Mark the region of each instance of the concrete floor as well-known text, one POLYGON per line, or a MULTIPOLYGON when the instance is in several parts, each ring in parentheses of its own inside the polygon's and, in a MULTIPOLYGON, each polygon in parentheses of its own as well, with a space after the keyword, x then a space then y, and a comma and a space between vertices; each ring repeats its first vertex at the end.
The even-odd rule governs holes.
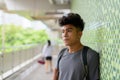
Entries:
MULTIPOLYGON (((45 71, 45 66, 38 63, 37 60, 39 59, 35 60, 34 62, 20 70, 14 74, 3 80, 52 80, 53 72, 47 73, 45 71)), ((57 57, 55 54, 53 57, 53 66, 54 68, 55 64, 57 57)))

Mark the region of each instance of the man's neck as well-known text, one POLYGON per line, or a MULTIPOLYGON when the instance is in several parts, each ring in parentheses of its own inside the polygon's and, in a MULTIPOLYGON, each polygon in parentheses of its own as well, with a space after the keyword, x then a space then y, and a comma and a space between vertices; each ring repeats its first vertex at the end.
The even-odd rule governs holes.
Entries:
POLYGON ((73 46, 68 46, 69 52, 69 53, 73 53, 78 51, 79 50, 83 48, 83 45, 82 44, 78 44, 73 46))

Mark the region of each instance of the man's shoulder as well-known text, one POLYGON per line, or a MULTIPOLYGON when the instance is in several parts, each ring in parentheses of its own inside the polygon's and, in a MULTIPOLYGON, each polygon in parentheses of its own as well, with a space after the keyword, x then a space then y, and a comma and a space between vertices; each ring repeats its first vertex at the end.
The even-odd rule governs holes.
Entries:
POLYGON ((58 56, 58 57, 62 56, 67 49, 68 48, 63 48, 59 51, 58 56))
POLYGON ((99 59, 99 53, 93 49, 89 47, 87 54, 88 58, 88 60, 94 60, 99 59))
POLYGON ((86 46, 88 47, 88 51, 95 54, 98 54, 98 52, 94 49, 90 47, 86 46))
POLYGON ((65 53, 63 52, 67 50, 67 48, 62 48, 59 53, 60 54, 65 53))
POLYGON ((95 50, 89 47, 88 51, 88 55, 92 57, 96 57, 94 56, 98 57, 99 55, 99 53, 95 50))

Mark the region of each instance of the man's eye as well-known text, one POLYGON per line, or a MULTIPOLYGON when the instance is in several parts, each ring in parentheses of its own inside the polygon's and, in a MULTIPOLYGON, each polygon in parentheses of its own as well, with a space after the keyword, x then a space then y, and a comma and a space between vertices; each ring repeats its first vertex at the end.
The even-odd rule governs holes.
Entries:
POLYGON ((67 30, 68 32, 72 32, 72 30, 67 30))
POLYGON ((64 31, 61 32, 64 33, 64 31))

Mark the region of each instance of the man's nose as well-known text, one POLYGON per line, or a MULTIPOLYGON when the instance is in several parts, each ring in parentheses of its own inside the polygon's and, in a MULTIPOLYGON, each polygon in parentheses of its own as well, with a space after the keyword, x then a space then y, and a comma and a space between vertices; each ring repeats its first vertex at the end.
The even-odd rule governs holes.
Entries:
POLYGON ((63 34, 63 37, 66 37, 67 36, 67 32, 66 30, 63 34))

